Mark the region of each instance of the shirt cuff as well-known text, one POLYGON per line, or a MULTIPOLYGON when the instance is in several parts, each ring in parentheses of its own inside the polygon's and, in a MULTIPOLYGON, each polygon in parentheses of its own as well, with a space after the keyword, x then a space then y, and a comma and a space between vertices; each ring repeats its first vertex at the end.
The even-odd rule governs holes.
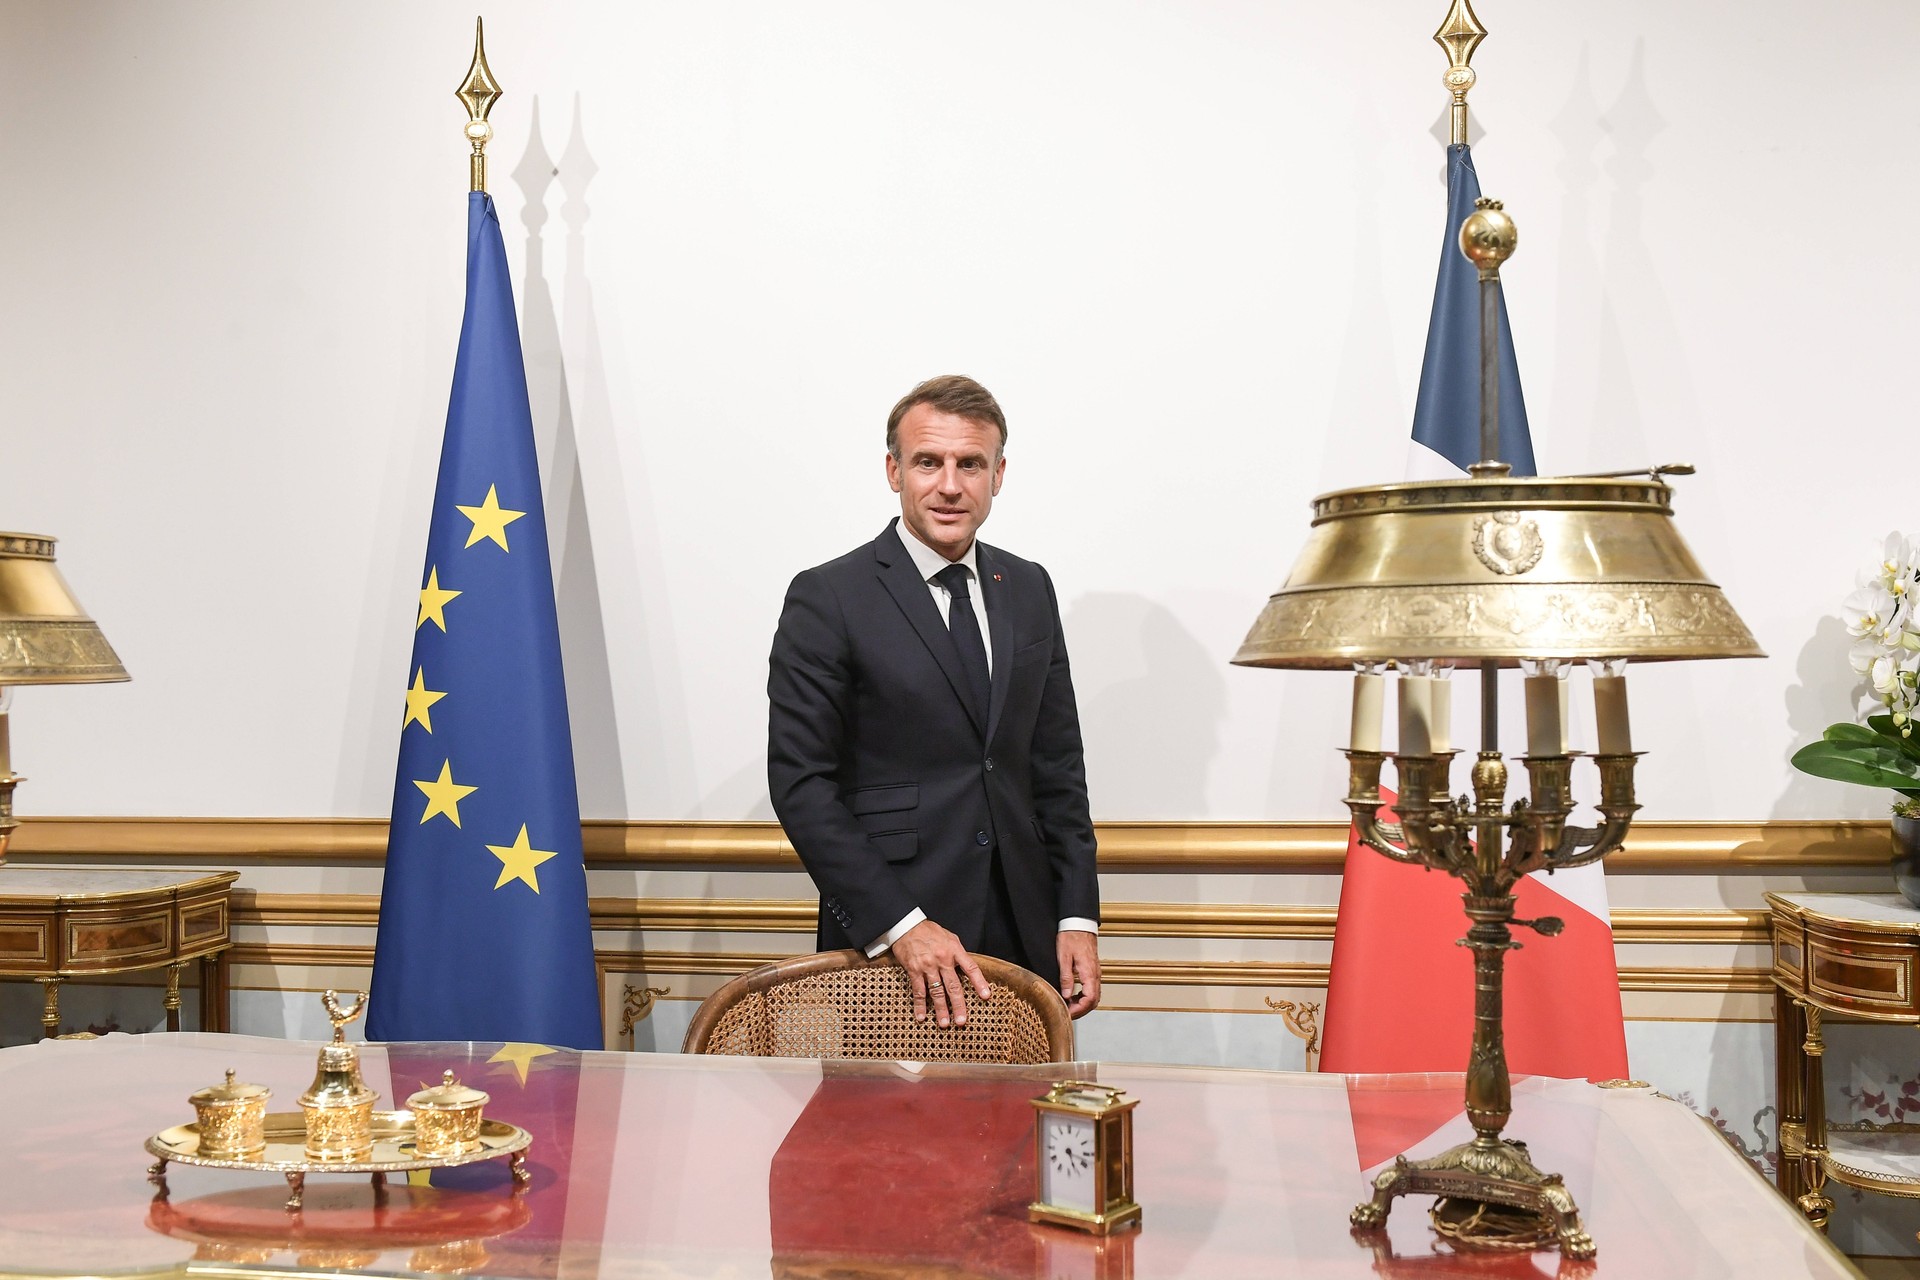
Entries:
POLYGON ((1072 931, 1082 931, 1097 935, 1099 926, 1097 921, 1085 918, 1071 917, 1060 919, 1057 930, 1061 932, 1072 931))
POLYGON ((873 941, 864 950, 868 958, 875 958, 887 950, 910 930, 928 919, 921 909, 915 908, 889 931, 873 941))

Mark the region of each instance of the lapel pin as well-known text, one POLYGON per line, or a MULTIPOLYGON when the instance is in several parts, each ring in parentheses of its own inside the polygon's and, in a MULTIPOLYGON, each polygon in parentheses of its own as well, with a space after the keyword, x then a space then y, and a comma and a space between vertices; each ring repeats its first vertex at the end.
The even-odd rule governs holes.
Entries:
POLYGON ((992 576, 992 579, 997 582, 1002 581, 1002 575, 998 573, 994 573, 992 576))

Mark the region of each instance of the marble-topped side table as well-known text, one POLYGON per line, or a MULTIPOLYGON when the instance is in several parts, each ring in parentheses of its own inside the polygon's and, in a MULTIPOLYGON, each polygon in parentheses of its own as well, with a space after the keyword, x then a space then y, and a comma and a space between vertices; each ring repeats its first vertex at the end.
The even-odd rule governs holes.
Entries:
POLYGON ((1824 1230, 1834 1204, 1824 1189, 1829 1178, 1861 1189, 1920 1199, 1920 1125, 1902 1123, 1829 1125, 1825 1116, 1822 1015, 1828 1013, 1874 1022, 1920 1025, 1920 913, 1899 894, 1794 893, 1767 893, 1771 914, 1778 1092, 1779 1188, 1824 1230))
POLYGON ((228 1018, 227 953, 231 945, 230 889, 239 872, 43 868, 0 865, 0 978, 31 978, 43 985, 43 1038, 59 1034, 59 987, 66 978, 166 968, 165 1007, 168 1031, 180 1030, 180 977, 188 962, 200 961, 202 1030, 226 1031, 228 1018))

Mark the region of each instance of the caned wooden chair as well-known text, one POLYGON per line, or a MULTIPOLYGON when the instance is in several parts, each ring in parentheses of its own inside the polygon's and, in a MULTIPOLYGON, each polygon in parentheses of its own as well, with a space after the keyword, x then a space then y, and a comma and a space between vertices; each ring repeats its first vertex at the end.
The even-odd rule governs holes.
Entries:
POLYGON ((1057 990, 1037 975, 1008 962, 980 954, 974 957, 989 985, 991 997, 983 1002, 967 987, 967 1024, 941 1029, 932 1018, 915 1023, 908 974, 889 959, 871 960, 855 949, 800 956, 767 964, 734 978, 702 1002, 687 1032, 682 1051, 703 1054, 949 1062, 1029 1064, 1072 1061, 1074 1036, 1068 1008, 1057 990))

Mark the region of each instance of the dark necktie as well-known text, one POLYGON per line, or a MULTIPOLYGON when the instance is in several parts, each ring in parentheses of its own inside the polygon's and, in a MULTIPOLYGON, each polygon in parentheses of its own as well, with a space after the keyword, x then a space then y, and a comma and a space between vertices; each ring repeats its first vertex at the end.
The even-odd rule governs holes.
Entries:
POLYGON ((965 674, 973 694, 980 721, 984 725, 989 711, 990 680, 987 656, 979 625, 971 603, 967 568, 955 563, 938 572, 934 577, 950 594, 948 625, 965 674))

